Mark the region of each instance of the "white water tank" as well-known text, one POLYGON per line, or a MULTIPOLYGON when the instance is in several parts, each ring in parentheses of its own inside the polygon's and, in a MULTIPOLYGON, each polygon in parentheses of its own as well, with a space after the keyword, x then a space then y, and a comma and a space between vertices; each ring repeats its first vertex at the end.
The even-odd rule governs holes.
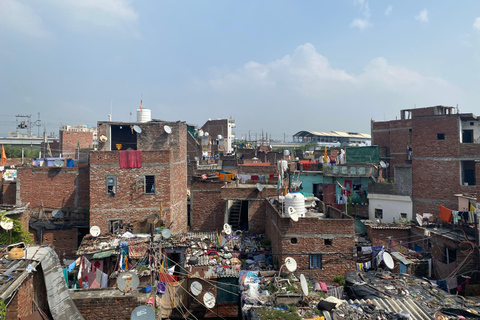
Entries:
POLYGON ((293 207, 296 211, 299 217, 305 217, 306 208, 305 207, 305 197, 300 193, 289 193, 285 195, 285 210, 288 210, 288 207, 293 207))
POLYGON ((137 122, 150 122, 151 120, 151 110, 149 109, 137 109, 137 122))

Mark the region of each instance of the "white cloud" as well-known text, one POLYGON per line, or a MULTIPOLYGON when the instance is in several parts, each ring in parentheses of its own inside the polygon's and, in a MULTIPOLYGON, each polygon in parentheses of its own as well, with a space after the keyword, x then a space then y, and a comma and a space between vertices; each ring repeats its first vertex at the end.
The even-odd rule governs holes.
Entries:
MULTIPOLYGON (((235 118, 240 128, 243 120, 244 126, 265 128, 267 119, 272 118, 277 128, 288 128, 293 131, 297 130, 338 130, 342 131, 355 130, 368 132, 371 117, 379 119, 386 113, 388 118, 395 118, 400 109, 412 106, 448 105, 458 103, 461 92, 454 84, 437 77, 425 76, 401 66, 392 65, 383 57, 372 59, 358 76, 340 68, 333 68, 327 58, 316 51, 312 44, 307 43, 296 48, 292 55, 287 55, 280 59, 267 63, 249 62, 236 71, 217 70, 207 81, 197 81, 197 102, 200 106, 204 99, 211 110, 224 110, 227 105, 229 110, 239 110, 235 118)), ((197 106, 200 117, 203 110, 197 106)))
POLYGON ((50 32, 46 29, 42 20, 28 4, 22 3, 16 0, 0 0, 0 25, 8 29, 6 30, 13 30, 25 34, 29 36, 42 38, 50 36, 50 32))
POLYGON ((384 12, 385 17, 386 16, 390 16, 391 13, 393 9, 393 6, 391 5, 389 5, 384 12))
POLYGON ((368 1, 360 0, 354 0, 354 4, 355 6, 359 6, 360 14, 361 14, 363 18, 357 18, 353 20, 350 24, 350 27, 355 28, 359 28, 357 29, 363 30, 372 25, 370 22, 370 12, 369 5, 368 1))
POLYGON ((363 30, 372 25, 370 23, 368 20, 364 19, 355 19, 350 23, 350 27, 355 28, 359 28, 357 29, 363 30))
POLYGON ((477 17, 474 22, 473 27, 475 29, 480 31, 480 17, 477 17))
POLYGON ((118 31, 122 34, 136 37, 140 37, 137 27, 137 23, 139 15, 134 9, 130 1, 126 0, 49 0, 53 5, 60 9, 64 23, 80 32, 91 31, 96 32, 99 30, 113 30, 118 31))
POLYGON ((418 15, 415 16, 415 19, 420 22, 425 23, 429 22, 429 18, 428 11, 427 9, 424 9, 420 11, 418 15))

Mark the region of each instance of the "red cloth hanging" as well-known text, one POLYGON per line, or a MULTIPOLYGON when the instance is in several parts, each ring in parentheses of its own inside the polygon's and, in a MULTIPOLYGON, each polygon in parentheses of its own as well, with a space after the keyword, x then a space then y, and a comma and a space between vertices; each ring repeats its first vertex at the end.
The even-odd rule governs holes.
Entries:
POLYGON ((453 218, 452 210, 449 209, 441 205, 440 206, 439 218, 444 221, 448 223, 451 223, 453 218))
POLYGON ((119 162, 120 168, 141 168, 142 166, 142 151, 140 150, 120 150, 119 153, 119 162))

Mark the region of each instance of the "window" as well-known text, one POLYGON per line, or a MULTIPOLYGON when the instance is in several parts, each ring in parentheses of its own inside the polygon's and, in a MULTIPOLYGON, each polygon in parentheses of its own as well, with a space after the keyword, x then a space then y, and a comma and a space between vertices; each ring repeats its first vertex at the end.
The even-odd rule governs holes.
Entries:
POLYGON ((462 130, 462 143, 473 143, 474 141, 473 134, 473 130, 462 130))
POLYGON ((438 133, 437 136, 437 140, 445 140, 445 134, 443 133, 438 133))
POLYGON ((291 238, 291 244, 297 244, 298 242, 297 238, 291 238))
POLYGON ((106 179, 106 193, 111 195, 114 196, 117 192, 117 177, 115 176, 107 176, 106 179))
POLYGON ((402 219, 407 219, 407 213, 400 213, 402 219))
POLYGON ((111 220, 109 223, 109 229, 110 233, 115 234, 119 234, 120 232, 121 224, 121 220, 111 220))
POLYGON ((383 209, 375 209, 375 218, 378 219, 382 219, 383 217, 383 209))
POLYGON ((461 175, 462 173, 461 180, 461 184, 464 185, 476 185, 475 174, 475 161, 462 161, 461 164, 461 171, 462 169, 461 175))
POLYGON ((322 255, 320 254, 311 254, 310 257, 310 269, 321 269, 322 267, 322 255))
POLYGON ((325 246, 331 246, 332 245, 332 241, 334 240, 330 239, 324 239, 324 242, 325 246))
POLYGON ((145 179, 144 184, 145 188, 144 192, 147 193, 155 193, 155 176, 153 175, 148 175, 144 177, 146 178, 145 179))
POLYGON ((457 260, 457 251, 454 249, 450 249, 452 248, 445 247, 445 253, 444 251, 445 258, 444 260, 446 264, 454 262, 457 260))

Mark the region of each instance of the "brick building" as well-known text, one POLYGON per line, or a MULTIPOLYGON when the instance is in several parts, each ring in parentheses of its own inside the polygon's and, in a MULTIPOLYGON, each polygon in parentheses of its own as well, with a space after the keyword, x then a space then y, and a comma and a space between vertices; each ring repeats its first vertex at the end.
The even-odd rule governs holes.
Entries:
POLYGON ((63 125, 60 131, 60 148, 62 156, 68 158, 76 158, 77 156, 78 147, 80 146, 80 149, 89 149, 93 148, 96 141, 96 130, 85 125, 79 125, 71 126, 63 125))
POLYGON ((215 120, 209 120, 203 125, 201 129, 204 133, 208 133, 211 144, 219 145, 221 141, 223 145, 221 148, 215 148, 220 152, 233 152, 232 142, 234 142, 234 138, 235 136, 232 130, 235 126, 235 121, 231 119, 219 119, 215 120), (220 134, 221 138, 219 136, 220 134))
POLYGON ((355 263, 353 255, 355 244, 354 219, 332 207, 325 206, 324 213, 309 215, 295 222, 278 211, 276 207, 267 201, 266 208, 266 233, 272 244, 272 253, 278 260, 279 267, 287 256, 293 257, 297 263, 297 273, 312 275, 315 280, 330 283, 335 276, 355 270, 355 263))
POLYGON ((477 194, 477 185, 476 181, 480 181, 480 123, 476 115, 469 113, 455 113, 455 107, 436 106, 432 107, 401 110, 401 116, 399 120, 371 122, 372 144, 379 146, 381 158, 390 165, 387 178, 394 178, 394 167, 399 164, 412 164, 412 190, 413 214, 427 212, 438 215, 439 204, 451 209, 457 208, 457 201, 454 194, 477 194))
POLYGON ((104 232, 119 232, 118 227, 124 225, 144 220, 153 214, 159 215, 165 225, 170 227, 174 233, 186 232, 187 226, 187 149, 186 145, 187 133, 186 124, 182 122, 169 122, 155 120, 142 123, 99 122, 97 127, 99 138, 98 150, 90 152, 90 226, 97 225, 104 232))

